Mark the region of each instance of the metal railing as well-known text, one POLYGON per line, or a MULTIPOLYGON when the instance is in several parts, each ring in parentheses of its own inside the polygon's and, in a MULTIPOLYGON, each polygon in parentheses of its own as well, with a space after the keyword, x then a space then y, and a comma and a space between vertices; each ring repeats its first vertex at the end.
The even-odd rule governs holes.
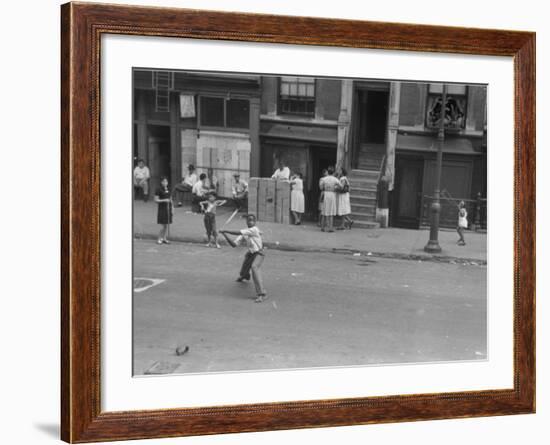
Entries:
MULTIPOLYGON (((442 196, 440 199, 441 208, 440 219, 440 227, 454 228, 457 226, 458 218, 458 202, 464 201, 466 210, 468 214, 468 229, 475 231, 483 231, 487 230, 487 199, 478 194, 477 199, 469 199, 451 198, 442 196)), ((430 226, 430 209, 434 198, 430 195, 423 195, 421 205, 421 226, 430 226)))

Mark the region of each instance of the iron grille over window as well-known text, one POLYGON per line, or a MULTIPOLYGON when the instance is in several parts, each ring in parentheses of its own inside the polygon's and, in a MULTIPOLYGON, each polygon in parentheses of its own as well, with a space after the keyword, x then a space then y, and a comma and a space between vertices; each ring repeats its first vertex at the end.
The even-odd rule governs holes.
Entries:
MULTIPOLYGON (((461 129, 465 127, 466 115, 467 89, 465 85, 447 85, 447 91, 445 108, 444 127, 447 129, 461 129)), ((430 128, 438 128, 441 117, 442 103, 442 84, 430 84, 429 88, 427 106, 426 125, 430 128)))
POLYGON ((315 78, 297 77, 282 76, 280 80, 280 112, 283 113, 307 115, 314 115, 315 111, 315 78))

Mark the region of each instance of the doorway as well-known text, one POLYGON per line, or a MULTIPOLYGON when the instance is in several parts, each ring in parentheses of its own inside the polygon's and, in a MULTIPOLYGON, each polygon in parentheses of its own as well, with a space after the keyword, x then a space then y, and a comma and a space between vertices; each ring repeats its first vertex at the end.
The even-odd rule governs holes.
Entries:
POLYGON ((306 211, 312 219, 316 219, 318 215, 318 206, 320 194, 319 183, 322 170, 326 169, 330 166, 334 167, 336 164, 336 147, 332 146, 311 146, 310 150, 311 180, 307 182, 309 183, 308 192, 306 198, 306 211))
POLYGON ((167 177, 171 188, 172 187, 171 168, 171 154, 170 131, 170 126, 150 125, 148 128, 148 165, 151 174, 150 185, 151 190, 153 191, 160 186, 160 179, 163 177, 167 177))
POLYGON ((392 220, 392 226, 397 227, 418 229, 420 227, 421 215, 421 209, 423 185, 424 161, 422 157, 410 157, 400 156, 396 158, 395 177, 395 185, 393 193, 392 220))
POLYGON ((358 89, 356 94, 358 119, 357 122, 357 141, 354 159, 353 168, 357 169, 373 171, 378 171, 385 153, 385 149, 387 129, 389 90, 385 88, 381 89, 358 89))

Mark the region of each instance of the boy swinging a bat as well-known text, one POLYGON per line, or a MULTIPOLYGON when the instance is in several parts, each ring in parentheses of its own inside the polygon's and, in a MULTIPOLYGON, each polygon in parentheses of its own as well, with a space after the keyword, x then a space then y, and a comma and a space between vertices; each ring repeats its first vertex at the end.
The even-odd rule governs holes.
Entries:
POLYGON ((261 268, 265 255, 260 229, 256 226, 256 216, 249 214, 247 217, 247 228, 239 231, 220 230, 220 232, 231 246, 235 247, 244 240, 246 242, 247 250, 241 268, 239 276, 236 281, 241 282, 245 280, 250 280, 251 275, 254 283, 257 296, 255 302, 260 303, 264 301, 267 297, 262 278, 261 268), (238 236, 234 241, 227 234, 238 236))

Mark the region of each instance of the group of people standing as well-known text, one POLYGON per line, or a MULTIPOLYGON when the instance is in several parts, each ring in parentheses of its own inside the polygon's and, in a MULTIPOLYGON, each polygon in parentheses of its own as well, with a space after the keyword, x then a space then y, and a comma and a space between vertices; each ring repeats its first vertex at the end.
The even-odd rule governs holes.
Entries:
POLYGON ((350 191, 350 182, 347 177, 347 173, 344 168, 340 168, 336 173, 334 167, 330 166, 322 172, 319 182, 320 195, 319 202, 319 225, 322 231, 330 232, 334 232, 334 217, 337 216, 341 217, 341 223, 337 230, 351 229, 353 222, 351 218, 350 191))
MULTIPOLYGON (((334 167, 330 166, 322 171, 321 177, 319 181, 319 187, 320 193, 318 211, 319 209, 319 225, 322 231, 334 232, 334 217, 338 216, 341 217, 341 224, 335 229, 340 230, 351 229, 353 222, 351 218, 350 191, 350 184, 345 168, 340 168, 337 173, 334 167)), ((289 181, 291 186, 290 209, 293 216, 293 221, 295 225, 300 225, 305 211, 305 206, 303 178, 302 173, 291 174, 290 170, 281 160, 278 167, 272 175, 272 179, 289 181)))

